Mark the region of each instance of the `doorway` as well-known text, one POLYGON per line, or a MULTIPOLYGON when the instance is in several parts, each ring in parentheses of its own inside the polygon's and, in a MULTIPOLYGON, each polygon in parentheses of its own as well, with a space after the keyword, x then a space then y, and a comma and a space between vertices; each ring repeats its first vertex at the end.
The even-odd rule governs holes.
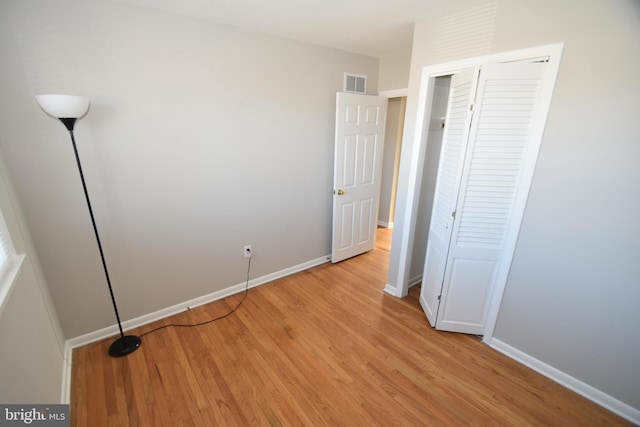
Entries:
POLYGON ((381 179, 380 199, 378 213, 378 226, 391 229, 393 228, 396 200, 399 167, 400 163, 400 155, 402 144, 402 138, 404 126, 404 119, 406 111, 406 96, 388 98, 383 154, 382 174, 381 179))
POLYGON ((374 249, 375 245, 382 169, 382 163, 384 143, 383 139, 387 105, 387 98, 380 96, 366 95, 342 92, 336 94, 336 112, 334 166, 333 215, 331 262, 335 263, 374 249))

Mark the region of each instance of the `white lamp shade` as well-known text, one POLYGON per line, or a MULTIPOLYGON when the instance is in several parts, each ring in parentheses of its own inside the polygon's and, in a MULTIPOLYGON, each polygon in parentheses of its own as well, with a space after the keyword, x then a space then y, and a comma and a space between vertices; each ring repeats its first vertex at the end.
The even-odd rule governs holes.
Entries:
POLYGON ((37 95, 36 99, 41 108, 49 115, 56 118, 80 118, 87 113, 89 106, 89 99, 82 96, 52 94, 46 94, 42 95, 37 95))

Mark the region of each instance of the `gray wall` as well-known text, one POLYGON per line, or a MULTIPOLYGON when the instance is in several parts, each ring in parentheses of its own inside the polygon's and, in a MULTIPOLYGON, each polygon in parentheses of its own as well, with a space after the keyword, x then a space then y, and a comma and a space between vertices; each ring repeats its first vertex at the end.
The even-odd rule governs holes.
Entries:
POLYGON ((379 91, 405 89, 408 87, 409 76, 411 60, 411 47, 408 47, 399 51, 385 55, 380 58, 379 79, 379 91))
MULTIPOLYGON (((577 0, 551 1, 502 0, 488 5, 478 34, 468 33, 468 40, 462 39, 458 50, 444 49, 449 35, 439 30, 442 22, 423 20, 416 25, 415 32, 404 142, 406 153, 412 148, 417 107, 420 69, 424 66, 494 52, 500 52, 559 42, 565 42, 563 58, 525 214, 494 337, 582 381, 635 408, 640 409, 640 311, 640 263, 638 259, 640 204, 640 140, 636 121, 640 113, 640 54, 640 3, 635 0, 599 0, 586 3, 577 0)), ((402 219, 407 193, 398 193, 390 281, 396 277, 398 270, 398 248, 396 238, 406 225, 402 219)), ((400 188, 410 178, 400 173, 400 188)))
POLYGON ((10 295, 6 301, 0 314, 0 377, 0 400, 3 404, 38 403, 44 404, 59 403, 61 399, 61 389, 64 352, 64 340, 36 254, 33 248, 29 232, 20 206, 16 199, 14 189, 7 174, 7 168, 1 151, 0 153, 0 207, 16 250, 19 254, 26 254, 21 270, 10 295))
POLYGON ((246 265, 241 246, 253 244, 252 277, 258 277, 322 257, 330 252, 335 93, 342 89, 343 72, 368 75, 368 90, 377 92, 378 59, 371 58, 114 2, 67 0, 52 2, 27 0, 0 3, 0 54, 3 59, 3 77, 0 83, 0 140, 32 233, 60 320, 67 339, 115 324, 68 136, 63 126, 40 111, 32 97, 39 93, 67 93, 88 95, 92 103, 89 114, 76 125, 76 137, 123 321, 244 282, 246 265))

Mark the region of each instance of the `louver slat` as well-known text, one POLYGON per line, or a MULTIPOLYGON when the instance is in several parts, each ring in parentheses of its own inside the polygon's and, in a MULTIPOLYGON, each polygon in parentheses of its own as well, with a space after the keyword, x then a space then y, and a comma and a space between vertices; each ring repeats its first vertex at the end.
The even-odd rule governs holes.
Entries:
POLYGON ((455 243, 462 245, 492 247, 497 249, 502 247, 507 233, 525 151, 528 136, 530 131, 539 83, 537 79, 512 79, 507 81, 501 80, 486 82, 482 98, 478 103, 482 107, 476 112, 478 122, 474 149, 471 153, 467 185, 465 187, 459 217, 460 221, 455 243))
POLYGON ((464 148, 466 144, 466 134, 468 123, 469 104, 471 95, 473 70, 469 70, 452 76, 451 90, 447 115, 447 125, 444 132, 441 152, 440 165, 438 169, 437 186, 435 190, 431 230, 439 235, 440 239, 445 239, 447 225, 451 218, 451 214, 454 208, 457 195, 460 170, 462 166, 462 157, 464 148))

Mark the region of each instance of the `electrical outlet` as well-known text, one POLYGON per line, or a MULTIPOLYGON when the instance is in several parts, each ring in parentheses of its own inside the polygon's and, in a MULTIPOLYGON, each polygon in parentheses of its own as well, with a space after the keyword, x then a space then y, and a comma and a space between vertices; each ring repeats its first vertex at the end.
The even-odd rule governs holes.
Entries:
POLYGON ((252 254, 252 249, 251 245, 245 245, 243 248, 243 253, 245 258, 251 258, 252 254))

